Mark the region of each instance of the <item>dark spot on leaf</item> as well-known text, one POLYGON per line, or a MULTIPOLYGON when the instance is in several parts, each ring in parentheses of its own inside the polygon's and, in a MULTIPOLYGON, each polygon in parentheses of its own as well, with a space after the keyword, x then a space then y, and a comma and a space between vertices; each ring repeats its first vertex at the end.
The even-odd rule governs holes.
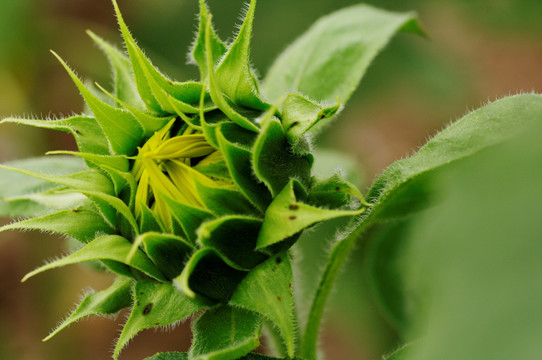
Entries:
POLYGON ((293 216, 289 216, 289 220, 295 220, 298 218, 296 216, 292 215, 293 216))
POLYGON ((289 207, 290 210, 298 210, 299 208, 300 207, 296 204, 291 204, 289 207))
POLYGON ((149 304, 145 307, 143 311, 143 315, 147 315, 151 310, 152 308, 152 303, 149 304))
POLYGON ((288 284, 290 289, 292 289, 292 283, 291 282, 288 284))
POLYGON ((138 306, 140 306, 140 301, 137 301, 136 304, 138 306))
POLYGON ((340 191, 341 189, 341 188, 337 186, 335 189, 336 191, 340 191))
POLYGON ((277 264, 280 264, 282 261, 283 260, 279 257, 277 257, 275 261, 276 261, 277 264))
POLYGON ((81 210, 77 209, 72 209, 71 211, 74 213, 77 213, 81 210))
POLYGON ((277 300, 280 301, 281 301, 281 297, 279 296, 277 296, 277 300))
POLYGON ((81 132, 77 129, 73 128, 75 129, 72 129, 75 134, 81 135, 81 132))
POLYGON ((290 127, 290 129, 300 124, 298 121, 296 121, 292 123, 290 127))
POLYGON ((320 120, 326 118, 326 114, 325 113, 321 113, 319 117, 320 120))

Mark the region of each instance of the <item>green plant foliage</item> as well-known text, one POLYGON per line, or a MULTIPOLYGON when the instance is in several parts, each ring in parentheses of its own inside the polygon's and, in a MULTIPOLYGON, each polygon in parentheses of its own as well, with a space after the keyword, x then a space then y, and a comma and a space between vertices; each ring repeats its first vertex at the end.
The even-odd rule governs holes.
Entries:
MULTIPOLYGON (((308 316, 304 338, 302 342, 303 356, 309 359, 315 359, 319 324, 321 320, 325 304, 341 266, 359 237, 371 226, 383 221, 406 216, 429 206, 430 196, 433 190, 430 177, 462 160, 474 155, 478 152, 504 142, 538 119, 542 113, 542 95, 526 94, 502 99, 475 111, 441 131, 414 155, 391 165, 375 182, 369 192, 369 199, 375 204, 365 217, 353 217, 350 224, 339 233, 331 250, 308 316)), ((397 308, 390 308, 389 312, 397 314, 397 308)))
POLYGON ((204 313, 194 324, 193 329, 194 337, 192 346, 188 356, 189 360, 232 360, 240 358, 248 353, 259 345, 259 335, 261 327, 261 319, 256 314, 234 307, 225 305, 221 305, 204 313))
POLYGON ((191 317, 193 340, 188 353, 162 353, 148 359, 229 360, 272 360, 267 356, 250 353, 259 347, 261 328, 267 324, 284 359, 318 360, 318 339, 326 302, 339 271, 358 238, 373 225, 381 225, 376 238, 369 244, 371 285, 384 311, 407 341, 422 335, 425 340, 392 353, 389 359, 463 359, 536 358, 535 342, 540 333, 538 285, 530 275, 538 271, 536 238, 540 238, 540 171, 524 164, 540 164, 539 139, 523 130, 542 117, 542 95, 528 94, 501 99, 463 117, 432 138, 414 155, 394 163, 379 176, 369 191, 368 203, 360 191, 359 175, 337 154, 315 151, 311 137, 340 112, 377 54, 399 31, 422 33, 413 13, 391 13, 360 4, 326 15, 280 55, 261 84, 250 62, 251 40, 257 0, 250 1, 238 30, 229 43, 222 41, 213 28, 211 15, 204 0, 200 0, 199 28, 189 55, 200 72, 200 81, 176 81, 157 69, 136 42, 116 2, 112 0, 127 54, 92 32, 87 33, 109 59, 113 76, 113 88, 86 85, 54 51, 86 103, 85 114, 54 120, 10 118, 1 121, 72 133, 80 152, 52 151, 53 156, 0 165, 0 214, 28 217, 0 228, 0 232, 19 228, 54 232, 79 241, 82 247, 25 275, 23 281, 46 270, 87 261, 98 261, 118 277, 108 289, 89 294, 47 339, 78 320, 93 315, 110 315, 130 307, 130 314, 115 345, 113 356, 116 360, 127 343, 140 332, 151 327, 171 327, 191 317), (308 229, 324 222, 340 225, 317 287, 308 299, 294 299, 294 273, 291 246, 312 235, 308 229), (521 153, 514 152, 519 146, 517 135, 533 146, 521 153), (308 316, 298 322, 299 304, 308 303, 308 316), (528 207, 513 214, 510 198, 528 207), (513 296, 501 295, 502 289, 514 289, 513 296), (440 201, 444 205, 420 214, 440 201), (495 158, 504 166, 488 166, 495 158), (492 330, 486 333, 482 324, 492 324, 492 330), (484 175, 472 180, 481 168, 484 175))
MULTIPOLYGON (((0 230, 35 229, 59 233, 80 241, 84 246, 71 254, 47 264, 29 273, 24 280, 46 270, 86 261, 99 261, 126 282, 86 297, 78 308, 55 333, 80 318, 94 313, 107 314, 131 305, 131 314, 115 346, 115 359, 130 339, 143 329, 174 324, 199 311, 204 312, 193 324, 195 335, 189 358, 235 358, 246 355, 258 345, 262 317, 279 330, 288 355, 293 358, 296 347, 295 310, 292 295, 292 271, 287 251, 307 228, 331 218, 350 216, 363 213, 368 205, 359 191, 338 173, 323 180, 312 176, 313 156, 305 134, 320 121, 333 116, 340 110, 340 102, 325 107, 309 99, 316 96, 311 92, 303 94, 304 89, 281 89, 283 99, 272 105, 259 90, 259 81, 250 64, 250 43, 257 1, 251 1, 240 27, 232 42, 226 45, 213 30, 211 14, 203 0, 200 4, 199 29, 191 51, 192 58, 200 70, 201 81, 178 82, 167 77, 154 66, 131 34, 117 4, 113 1, 127 55, 89 30, 89 35, 109 59, 114 79, 112 89, 88 87, 57 54, 53 52, 86 101, 87 114, 56 120, 8 118, 2 121, 68 132, 75 136, 80 152, 54 151, 54 155, 71 155, 85 162, 60 156, 25 164, 1 165, 1 171, 15 171, 6 176, 5 181, 18 180, 10 202, 1 202, 6 214, 32 216, 41 215, 5 226, 0 230), (129 305, 124 294, 129 283, 133 291, 129 305), (58 174, 48 171, 53 166, 63 169, 58 174)), ((368 9, 381 17, 369 24, 381 23, 375 30, 388 26, 386 37, 375 42, 363 62, 348 65, 359 77, 347 93, 333 94, 344 102, 361 77, 368 62, 401 26, 414 20, 412 15, 396 15, 368 9)), ((311 38, 328 26, 330 32, 359 31, 356 26, 334 31, 334 22, 328 19, 304 36, 311 38)), ((348 21, 366 23, 370 19, 354 8, 331 16, 353 12, 348 21)), ((336 33, 337 41, 347 48, 353 44, 336 33)))
POLYGON ((298 92, 313 99, 327 103, 334 103, 337 98, 345 104, 358 84, 370 63, 382 48, 388 43, 393 35, 402 30, 422 33, 412 13, 400 14, 387 12, 365 5, 358 5, 338 11, 319 20, 311 28, 280 55, 267 74, 263 82, 263 92, 269 99, 276 100, 286 92, 298 92))
POLYGON ((505 143, 483 151, 448 170, 435 179, 438 183, 437 199, 442 203, 414 220, 402 266, 403 275, 401 280, 406 299, 410 300, 414 318, 408 333, 409 337, 422 337, 406 360, 441 359, 539 359, 542 353, 539 339, 542 335, 542 324, 540 279, 542 274, 539 255, 542 251, 542 224, 540 220, 542 191, 540 185, 542 178, 542 144, 539 139, 541 111, 535 111, 529 116, 519 113, 510 116, 528 123, 536 120, 536 125, 526 127, 526 132, 505 143), (503 194, 508 194, 514 206, 503 205, 503 194))

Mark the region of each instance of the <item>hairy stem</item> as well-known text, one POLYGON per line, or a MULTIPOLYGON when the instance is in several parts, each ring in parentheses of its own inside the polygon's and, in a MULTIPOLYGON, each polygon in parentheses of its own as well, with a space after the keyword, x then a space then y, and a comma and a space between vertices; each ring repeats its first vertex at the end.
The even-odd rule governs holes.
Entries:
POLYGON ((367 223, 363 217, 356 217, 351 222, 348 231, 338 238, 330 253, 327 263, 311 306, 306 325, 303 339, 300 346, 301 358, 308 360, 316 360, 317 356, 319 331, 325 306, 333 285, 342 266, 357 240, 366 227, 367 223))

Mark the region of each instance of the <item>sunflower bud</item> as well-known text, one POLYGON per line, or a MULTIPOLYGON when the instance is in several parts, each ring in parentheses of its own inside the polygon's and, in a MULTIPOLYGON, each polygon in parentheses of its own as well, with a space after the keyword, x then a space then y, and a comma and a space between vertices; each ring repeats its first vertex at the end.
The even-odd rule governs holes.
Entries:
MULTIPOLYGON (((47 339, 68 325, 91 314, 110 314, 131 306, 131 313, 116 344, 115 358, 130 339, 143 329, 174 324, 201 310, 206 310, 195 322, 194 329, 208 328, 209 324, 218 324, 214 332, 229 331, 219 325, 236 317, 250 335, 245 343, 238 340, 217 345, 242 356, 257 346, 262 320, 267 319, 275 325, 284 342, 288 356, 294 355, 294 324, 292 290, 292 272, 288 251, 305 229, 328 219, 361 214, 367 205, 360 192, 338 174, 326 179, 317 179, 310 174, 314 160, 306 133, 317 123, 336 114, 341 104, 325 107, 299 94, 285 95, 275 103, 269 103, 259 91, 259 82, 249 63, 250 43, 256 1, 252 1, 235 40, 228 45, 221 41, 213 29, 210 15, 203 0, 200 4, 200 28, 190 55, 202 74, 200 81, 179 82, 169 79, 153 66, 130 34, 117 5, 113 0, 127 52, 127 56, 93 33, 88 33, 110 59, 116 80, 113 92, 102 89, 107 100, 91 91, 55 53, 81 93, 89 110, 88 114, 52 121, 13 119, 7 121, 71 132, 77 141, 79 153, 55 152, 84 158, 86 165, 79 173, 55 176, 18 169, 12 169, 52 183, 53 187, 32 197, 57 204, 48 214, 9 225, 2 229, 42 229, 63 234, 81 241, 84 246, 73 253, 29 273, 24 280, 45 270, 85 261, 98 260, 118 277, 110 288, 87 296, 77 308, 47 339)), ((198 358, 202 339, 195 338, 189 357, 198 358)))

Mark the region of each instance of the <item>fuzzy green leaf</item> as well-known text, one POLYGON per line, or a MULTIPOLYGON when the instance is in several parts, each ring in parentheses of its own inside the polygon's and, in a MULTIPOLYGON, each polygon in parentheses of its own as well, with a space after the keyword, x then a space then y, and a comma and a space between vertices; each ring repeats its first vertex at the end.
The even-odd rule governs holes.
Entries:
POLYGON ((180 83, 172 81, 162 74, 156 69, 138 46, 129 31, 123 18, 116 1, 113 2, 120 28, 126 45, 133 69, 135 79, 139 93, 149 109, 155 112, 160 113, 166 112, 172 114, 176 113, 183 118, 184 113, 199 113, 199 108, 192 105, 199 102, 203 86, 201 83, 191 82, 180 83))
POLYGON ((209 83, 209 91, 212 100, 220 110, 226 114, 229 119, 243 128, 253 132, 259 132, 258 126, 248 118, 239 112, 239 109, 234 106, 231 102, 222 92, 215 74, 214 65, 214 60, 212 51, 211 34, 211 22, 207 21, 207 28, 205 38, 207 60, 207 64, 209 83))
POLYGON ((524 107, 519 107, 509 115, 523 131, 512 139, 483 150, 443 171, 434 179, 437 191, 435 197, 439 205, 418 215, 413 221, 404 249, 399 271, 403 285, 400 289, 408 300, 406 304, 412 312, 411 325, 405 337, 419 339, 404 360, 508 359, 536 360, 542 358, 542 313, 540 305, 542 301, 542 261, 542 221, 542 144, 540 137, 542 126, 540 111, 532 112, 533 107, 523 102, 524 107))
POLYGON ((44 191, 40 193, 38 192, 31 194, 4 198, 5 201, 11 202, 33 202, 45 206, 50 211, 73 209, 91 204, 88 198, 79 193, 69 193, 53 188, 53 189, 44 191))
POLYGON ((300 138, 319 122, 332 117, 340 110, 340 101, 335 105, 328 107, 324 107, 314 102, 299 94, 289 94, 286 98, 282 106, 281 115, 282 113, 282 124, 287 137, 289 141, 294 147, 299 142, 300 138))
POLYGON ((254 313, 238 308, 225 305, 216 308, 208 310, 198 319, 194 323, 192 328, 194 336, 192 345, 189 352, 189 360, 233 360, 238 359, 247 354, 259 345, 259 338, 261 327, 261 320, 259 316, 254 313))
POLYGON ((401 347, 392 353, 384 357, 384 360, 408 360, 411 353, 412 355, 413 351, 413 345, 414 344, 410 343, 401 347))
POLYGON ((171 212, 180 225, 186 237, 190 242, 195 243, 197 236, 197 230, 203 222, 213 217, 211 213, 206 210, 190 206, 174 200, 166 196, 164 196, 171 212))
POLYGON ((279 121, 270 118, 265 124, 255 143, 252 157, 254 172, 262 182, 266 184, 274 198, 288 183, 293 178, 297 179, 307 190, 310 185, 310 174, 313 158, 311 154, 303 155, 295 155, 279 121))
POLYGON ((74 209, 72 210, 64 210, 50 214, 21 221, 0 227, 0 232, 8 230, 37 230, 66 235, 84 243, 88 243, 99 235, 108 234, 114 234, 115 230, 108 225, 100 215, 93 211, 82 209, 74 209))
POLYGON ((256 5, 256 0, 251 0, 242 25, 236 38, 221 61, 216 70, 216 84, 225 97, 234 104, 239 107, 243 107, 265 111, 269 106, 260 98, 257 80, 252 72, 250 64, 250 48, 254 16, 256 5))
POLYGON ((253 206, 239 191, 225 188, 207 186, 201 183, 196 181, 197 190, 200 198, 206 207, 214 214, 218 216, 226 215, 241 214, 250 215, 257 212, 253 206))
POLYGON ((262 211, 264 211, 271 201, 271 195, 265 185, 257 180, 253 174, 252 163, 252 152, 244 146, 228 138, 224 135, 230 126, 222 126, 217 133, 217 137, 221 150, 230 173, 231 177, 242 192, 252 204, 262 211))
POLYGON ((294 327, 292 283, 292 269, 287 252, 281 252, 266 261, 252 270, 239 285, 231 299, 230 304, 252 311, 257 312, 273 322, 273 323, 279 330, 286 347, 288 356, 293 358, 295 336, 294 327))
MULTIPOLYGON (((49 182, 59 185, 65 186, 79 192, 86 190, 91 190, 98 191, 105 194, 113 194, 114 192, 113 186, 109 178, 97 170, 92 169, 67 175, 54 175, 43 173, 39 173, 34 171, 16 168, 0 164, 0 169, 8 170, 49 182)), ((51 170, 43 168, 43 171, 51 170)))
POLYGON ((172 279, 180 274, 184 266, 184 262, 188 257, 193 247, 185 240, 175 235, 159 233, 146 233, 139 236, 134 242, 134 244, 141 243, 146 254, 168 279, 172 279))
POLYGON ((10 118, 3 119, 0 123, 13 123, 41 128, 67 132, 71 133, 75 138, 78 148, 81 152, 105 155, 110 155, 109 145, 102 129, 95 118, 84 116, 73 116, 67 118, 55 120, 40 120, 32 119, 10 118))
MULTIPOLYGON (((151 357, 144 359, 147 360, 188 360, 188 353, 169 352, 167 353, 159 353, 151 357)), ((279 358, 271 357, 255 353, 251 353, 241 357, 240 356, 239 360, 284 360, 279 358)), ((301 360, 303 359, 297 358, 292 358, 289 360, 301 360)))
POLYGON ((145 359, 146 360, 188 360, 188 353, 170 352, 166 353, 159 353, 145 359))
POLYGON ((249 270, 266 259, 265 255, 254 250, 256 246, 256 242, 262 223, 261 219, 237 215, 229 215, 205 222, 198 230, 198 241, 202 246, 214 249, 239 268, 249 270))
POLYGON ((132 302, 131 292, 133 279, 122 277, 118 277, 108 289, 97 292, 93 292, 85 296, 74 311, 42 341, 48 340, 70 325, 84 318, 94 315, 111 315, 115 314, 121 310, 130 306, 132 302))
POLYGON ((261 231, 258 238, 257 247, 259 249, 267 247, 276 243, 280 242, 314 224, 329 219, 347 216, 352 216, 361 214, 366 209, 362 207, 358 210, 334 210, 315 207, 299 201, 296 196, 295 187, 300 185, 296 180, 291 180, 287 186, 277 195, 267 209, 261 231))
POLYGON ((129 340, 142 330, 159 326, 168 326, 176 324, 182 321, 205 306, 198 301, 190 298, 175 289, 171 283, 158 283, 154 281, 138 281, 135 285, 133 291, 133 298, 134 304, 130 315, 117 342, 114 352, 114 358, 117 359, 120 352, 125 346, 129 340))
POLYGON ((199 19, 199 31, 190 55, 199 68, 200 72, 200 76, 202 81, 206 79, 208 74, 206 48, 205 42, 206 36, 206 31, 210 31, 209 37, 210 39, 210 43, 211 55, 213 67, 223 56, 227 50, 226 44, 219 38, 211 24, 208 27, 207 23, 212 21, 206 4, 204 0, 200 0, 199 3, 200 12, 199 19))
POLYGON ((328 262, 324 271, 309 315, 303 342, 303 356, 309 359, 315 359, 319 325, 322 317, 324 306, 338 272, 360 235, 376 222, 407 216, 422 208, 427 208, 430 195, 434 193, 431 178, 460 160, 466 159, 485 149, 496 145, 512 137, 528 124, 534 123, 542 117, 542 95, 525 94, 504 98, 475 111, 452 124, 434 137, 412 157, 397 161, 385 170, 372 187, 368 197, 371 201, 378 200, 367 216, 363 218, 353 218, 349 226, 340 233, 330 253, 328 262))
POLYGON ((327 179, 322 180, 314 177, 312 180, 311 191, 307 200, 311 205, 330 208, 337 208, 352 205, 352 198, 358 199, 364 205, 368 206, 358 188, 344 179, 342 177, 339 173, 337 173, 327 179))
MULTIPOLYGON (((125 54, 109 43, 89 30, 86 32, 105 54, 110 62, 113 74, 114 84, 114 95, 121 101, 139 109, 144 109, 144 104, 139 95, 137 89, 129 58, 125 54)), ((121 107, 120 103, 116 106, 121 107)))
POLYGON ((194 253, 185 266, 181 275, 174 279, 174 284, 191 298, 196 298, 197 294, 201 295, 214 301, 223 301, 229 299, 241 280, 246 276, 247 272, 233 267, 236 265, 231 263, 215 250, 211 248, 202 248, 194 253))
POLYGON ((133 115, 122 109, 116 108, 103 102, 99 99, 89 90, 85 86, 77 76, 59 56, 53 52, 62 65, 66 70, 81 93, 87 104, 94 115, 111 147, 113 154, 122 155, 133 155, 136 149, 143 137, 143 130, 141 125, 133 115))
MULTIPOLYGON (((95 239, 82 248, 67 256, 49 263, 27 274, 22 280, 23 282, 32 277, 44 271, 72 264, 95 260, 100 260, 111 261, 127 265, 144 273, 160 281, 165 281, 166 279, 154 265, 143 253, 139 251, 133 256, 129 262, 126 261, 127 257, 130 252, 132 246, 131 242, 121 236, 113 235, 105 235, 95 239)), ((129 272, 123 275, 131 276, 129 272)))
POLYGON ((333 104, 337 98, 344 104, 358 85, 368 67, 374 58, 398 31, 405 30, 420 32, 415 19, 415 15, 411 13, 393 13, 377 9, 367 5, 356 5, 338 11, 322 18, 283 52, 274 63, 265 77, 262 90, 270 101, 275 101, 286 92, 298 92, 315 100, 333 104))
POLYGON ((375 182, 368 194, 368 199, 376 204, 366 221, 379 221, 393 218, 402 217, 419 209, 427 207, 427 201, 432 189, 430 182, 431 177, 438 171, 456 161, 469 157, 483 149, 499 143, 511 137, 526 125, 539 119, 542 115, 542 95, 525 94, 504 98, 472 112, 449 126, 431 139, 413 156, 398 161, 389 166, 375 182))
MULTIPOLYGON (((48 208, 30 199, 22 198, 54 187, 56 186, 46 180, 37 178, 17 172, 4 169, 0 169, 0 216, 27 216, 41 214, 48 212, 48 208), (11 197, 12 201, 5 201, 11 197), (22 197, 19 200, 13 198, 22 197)), ((11 162, 4 164, 10 168, 17 168, 42 172, 49 172, 53 171, 57 174, 67 174, 81 171, 87 167, 81 160, 70 157, 40 157, 35 158, 11 162)))
POLYGON ((46 154, 51 155, 67 155, 76 156, 91 162, 98 167, 106 166, 111 167, 120 171, 129 171, 129 162, 127 158, 123 156, 104 155, 98 154, 81 152, 69 151, 51 151, 46 154))
POLYGON ((139 227, 132 213, 127 205, 122 200, 117 197, 99 192, 91 191, 79 191, 83 194, 89 197, 94 203, 96 205, 106 221, 111 225, 117 228, 116 224, 119 223, 117 216, 119 215, 126 221, 129 226, 129 231, 131 236, 137 235, 139 232, 139 227))

